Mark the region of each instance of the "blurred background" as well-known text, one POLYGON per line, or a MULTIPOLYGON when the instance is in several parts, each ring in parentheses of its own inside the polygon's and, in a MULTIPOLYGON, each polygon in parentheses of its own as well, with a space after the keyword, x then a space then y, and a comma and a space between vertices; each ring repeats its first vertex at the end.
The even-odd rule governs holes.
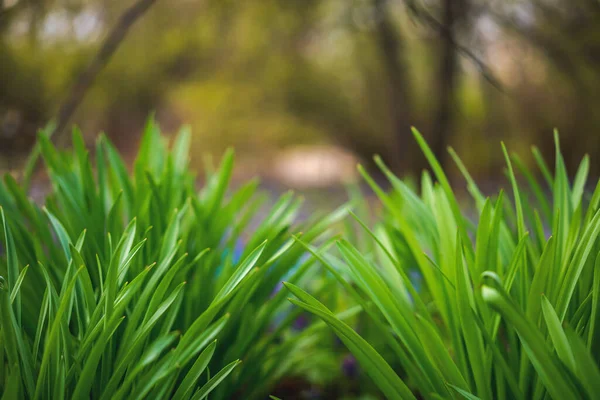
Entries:
MULTIPOLYGON (((202 169, 203 154, 219 157, 228 146, 236 148, 238 178, 257 174, 270 181, 294 188, 331 187, 354 177, 356 161, 369 162, 373 154, 379 154, 399 175, 412 175, 425 167, 425 161, 411 135, 410 125, 418 127, 440 159, 457 176, 445 148, 451 144, 477 179, 490 182, 502 177, 501 139, 527 163, 532 163, 530 145, 537 144, 548 161, 553 159, 552 129, 558 127, 567 164, 573 173, 582 156, 590 152, 592 176, 599 173, 600 145, 600 1, 596 0, 141 0, 148 9, 115 44, 116 52, 106 59, 67 121, 79 125, 91 145, 99 132, 106 132, 127 157, 133 157, 148 114, 154 112, 165 133, 174 133, 184 124, 190 124, 193 134, 193 167, 202 169)), ((0 0, 0 170, 19 170, 32 147, 37 130, 61 113, 82 76, 125 11, 136 4, 136 0, 0 0)), ((69 134, 53 138, 68 144, 69 134)))

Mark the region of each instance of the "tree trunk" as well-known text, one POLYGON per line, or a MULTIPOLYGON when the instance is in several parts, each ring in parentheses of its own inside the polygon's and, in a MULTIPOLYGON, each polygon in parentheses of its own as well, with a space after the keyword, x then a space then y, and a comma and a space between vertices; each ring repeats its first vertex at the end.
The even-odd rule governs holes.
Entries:
POLYGON ((432 135, 430 140, 430 144, 434 153, 443 166, 447 160, 447 147, 453 127, 453 109, 455 98, 455 89, 457 81, 458 69, 456 45, 456 28, 459 17, 459 12, 464 14, 466 5, 464 1, 456 0, 444 0, 443 7, 440 60, 437 79, 437 89, 435 93, 438 99, 437 107, 433 121, 432 135))
POLYGON ((387 7, 388 0, 373 0, 379 19, 376 28, 376 41, 381 54, 384 69, 388 82, 388 98, 392 127, 394 135, 396 151, 396 159, 393 165, 399 169, 407 169, 411 164, 407 148, 409 144, 411 120, 411 105, 409 99, 409 89, 407 73, 407 68, 402 59, 402 52, 404 45, 401 35, 395 27, 387 7))

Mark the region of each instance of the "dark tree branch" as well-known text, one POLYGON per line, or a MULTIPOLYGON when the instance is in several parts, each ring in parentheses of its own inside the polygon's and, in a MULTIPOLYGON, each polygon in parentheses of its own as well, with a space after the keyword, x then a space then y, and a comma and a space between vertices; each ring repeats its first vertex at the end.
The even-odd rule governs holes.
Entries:
POLYGON ((417 1, 413 0, 408 0, 407 3, 409 10, 415 18, 424 22, 441 35, 451 42, 457 52, 472 62, 477 68, 485 80, 501 92, 505 92, 504 87, 485 63, 467 47, 459 43, 449 30, 445 24, 439 21, 428 11, 417 4, 417 1))
POLYGON ((541 30, 526 28, 516 23, 509 18, 490 10, 489 14, 499 26, 508 31, 510 31, 519 36, 539 50, 563 75, 573 82, 579 90, 587 94, 589 91, 589 87, 582 78, 579 68, 569 51, 566 47, 541 32, 541 30))
POLYGON ((58 114, 54 136, 56 141, 62 134, 73 115, 83 99, 87 91, 94 81, 99 73, 108 62, 123 40, 132 26, 157 0, 139 0, 123 13, 116 24, 105 39, 96 55, 87 68, 79 76, 66 99, 61 106, 58 114))

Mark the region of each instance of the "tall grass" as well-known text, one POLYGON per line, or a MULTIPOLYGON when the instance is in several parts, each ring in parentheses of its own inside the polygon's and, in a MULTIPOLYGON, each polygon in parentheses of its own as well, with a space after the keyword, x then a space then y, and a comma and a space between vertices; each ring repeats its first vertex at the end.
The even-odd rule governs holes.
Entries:
POLYGON ((254 180, 234 190, 230 186, 234 153, 226 153, 217 169, 209 171, 199 192, 188 166, 190 134, 185 127, 169 147, 153 119, 149 120, 131 174, 113 145, 102 135, 96 143, 93 160, 78 130, 74 132, 72 152, 58 151, 44 133, 39 138, 39 148, 52 186, 42 208, 27 197, 27 190, 8 174, 0 187, 1 220, 4 249, 0 262, 0 391, 5 399, 21 398, 40 399, 83 398, 113 399, 128 398, 204 399, 210 392, 212 398, 263 398, 281 377, 306 368, 307 361, 300 356, 318 345, 316 335, 291 332, 290 326, 300 312, 285 301, 286 292, 274 290, 284 278, 303 285, 312 280, 314 259, 289 237, 292 229, 303 232, 302 238, 309 242, 326 240, 330 226, 345 215, 344 209, 292 226, 302 202, 288 192, 265 210, 266 196, 258 191, 254 180))
POLYGON ((511 195, 501 191, 491 198, 483 195, 452 149, 451 154, 464 175, 478 215, 473 222, 462 209, 445 173, 416 129, 414 134, 430 164, 434 175, 423 173, 420 194, 391 173, 379 158, 375 160, 391 183, 392 193, 387 193, 361 168, 361 173, 384 206, 384 213, 373 227, 355 217, 369 237, 371 245, 359 251, 356 244, 343 239, 338 241, 336 253, 303 243, 326 267, 370 317, 370 323, 387 346, 372 345, 314 297, 293 283, 285 284, 295 297, 291 302, 314 314, 327 323, 353 353, 388 399, 426 398, 511 399, 593 399, 600 393, 598 307, 600 295, 600 181, 590 198, 585 195, 589 162, 587 158, 583 159, 573 182, 569 182, 556 134, 556 156, 553 175, 534 147, 542 181, 503 146, 511 195), (409 274, 415 269, 424 280, 420 289, 409 274))
POLYGON ((131 172, 111 143, 101 135, 91 156, 79 131, 74 131, 72 152, 56 149, 45 134, 40 135, 37 151, 44 161, 51 186, 42 207, 27 197, 30 168, 21 184, 8 174, 0 185, 0 388, 3 399, 119 398, 262 399, 289 376, 328 374, 333 366, 324 347, 329 325, 387 398, 547 399, 595 398, 600 389, 598 316, 600 293, 600 184, 587 196, 589 160, 585 157, 570 183, 556 136, 554 174, 534 148, 539 173, 529 170, 517 155, 510 155, 503 145, 510 191, 485 197, 452 149, 451 154, 465 178, 477 215, 460 204, 445 174, 418 131, 413 132, 434 172, 423 174, 419 189, 393 175, 378 157, 376 161, 393 188, 386 193, 362 167, 360 173, 384 206, 374 225, 367 219, 369 204, 359 203, 348 219, 347 207, 297 223, 302 200, 287 192, 268 207, 256 180, 232 188, 233 152, 226 152, 217 168, 209 169, 200 190, 188 165, 190 134, 184 127, 170 146, 153 119, 149 120, 131 172), (361 233, 349 230, 342 239, 331 234, 341 220, 354 221, 361 233), (293 327, 306 310, 321 319, 302 330, 293 327), (361 310, 370 325, 359 334, 351 326, 364 322, 361 310), (279 290, 282 279, 289 290, 279 290), (336 314, 340 304, 348 309, 336 314))

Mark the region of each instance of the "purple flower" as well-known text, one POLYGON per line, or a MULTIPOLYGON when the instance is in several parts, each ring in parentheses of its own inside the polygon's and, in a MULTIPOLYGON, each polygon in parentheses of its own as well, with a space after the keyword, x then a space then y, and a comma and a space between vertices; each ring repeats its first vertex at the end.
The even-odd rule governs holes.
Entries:
POLYGON ((354 356, 350 354, 349 354, 343 359, 341 368, 344 375, 350 378, 355 378, 358 374, 358 365, 356 360, 354 356))
POLYGON ((307 316, 304 314, 302 314, 293 322, 292 327, 294 330, 301 331, 305 329, 309 324, 309 320, 307 316))

